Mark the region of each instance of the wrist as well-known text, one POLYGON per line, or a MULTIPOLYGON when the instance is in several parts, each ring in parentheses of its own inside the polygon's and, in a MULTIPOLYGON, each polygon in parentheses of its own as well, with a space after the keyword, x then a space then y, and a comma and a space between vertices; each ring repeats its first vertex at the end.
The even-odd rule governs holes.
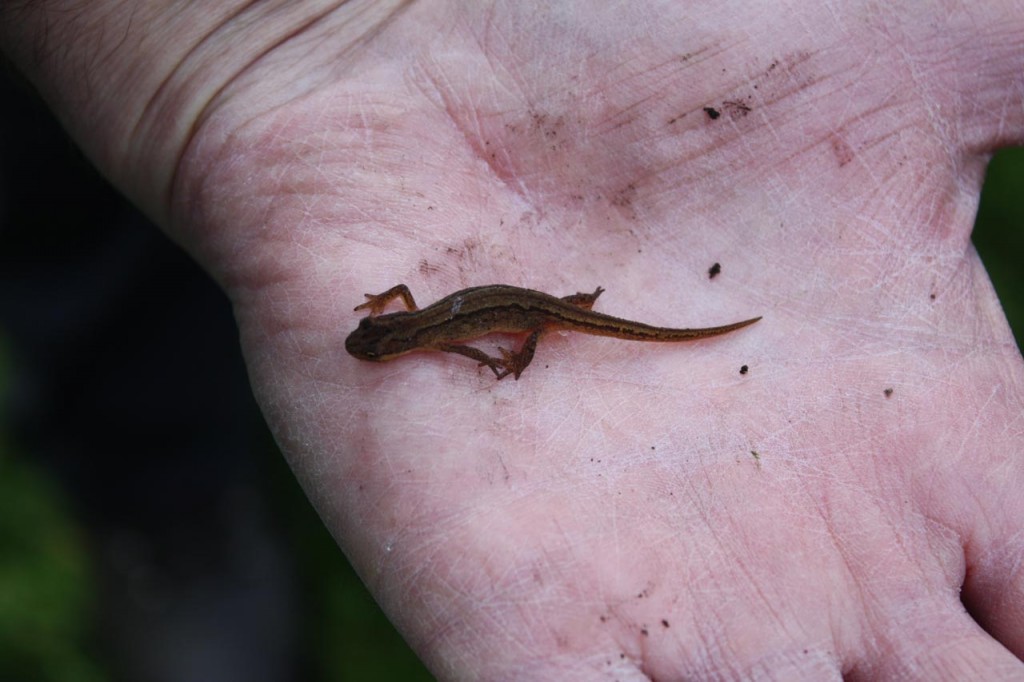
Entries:
MULTIPOLYGON (((303 84, 294 72, 315 73, 347 46, 342 35, 329 55, 319 50, 314 60, 305 36, 344 33, 353 14, 361 27, 371 26, 374 13, 386 17, 394 3, 371 0, 356 2, 255 3, 243 0, 215 3, 179 3, 166 0, 139 2, 92 0, 88 3, 41 1, 0 7, 0 47, 35 85, 84 152, 111 181, 153 219, 166 228, 170 223, 171 190, 184 152, 212 113, 245 89, 244 84, 273 71, 275 78, 289 77, 275 90, 280 100, 296 94, 303 84), (279 60, 286 53, 293 69, 265 69, 264 63, 279 60)), ((248 102, 249 114, 255 106, 264 111, 274 105, 265 98, 248 102)), ((230 108, 238 123, 246 119, 246 103, 230 108)))

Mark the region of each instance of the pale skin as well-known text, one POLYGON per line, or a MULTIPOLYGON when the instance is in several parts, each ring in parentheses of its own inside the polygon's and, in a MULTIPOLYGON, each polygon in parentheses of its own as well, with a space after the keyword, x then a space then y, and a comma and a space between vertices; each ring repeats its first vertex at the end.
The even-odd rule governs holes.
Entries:
POLYGON ((206 266, 233 299, 255 390, 284 453, 339 544, 410 643, 441 679, 853 679, 1024 679, 1024 462, 1022 362, 969 236, 988 153, 1023 139, 1024 9, 1019 3, 559 3, 416 3, 384 20, 381 4, 195 4, 76 2, 74 12, 47 11, 58 2, 4 8, 3 43, 102 170, 206 266), (759 314, 764 320, 738 333, 681 345, 635 344, 584 335, 547 335, 522 380, 496 382, 491 372, 445 352, 414 354, 383 364, 358 362, 342 348, 365 292, 378 292, 405 281, 424 302, 469 286, 500 282, 563 294, 605 286, 601 310, 652 324, 708 326, 759 314))

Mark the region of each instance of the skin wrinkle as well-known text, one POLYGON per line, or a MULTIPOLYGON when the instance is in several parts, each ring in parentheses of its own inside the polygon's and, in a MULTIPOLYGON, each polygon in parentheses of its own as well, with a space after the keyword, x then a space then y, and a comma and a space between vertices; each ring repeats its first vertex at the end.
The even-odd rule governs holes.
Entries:
MULTIPOLYGON (((163 112, 168 106, 164 100, 174 100, 173 96, 165 93, 172 92, 172 82, 181 79, 188 63, 199 59, 203 48, 219 36, 256 3, 246 2, 240 4, 231 12, 209 26, 180 57, 177 65, 169 70, 143 106, 141 112, 132 126, 132 137, 140 137, 149 128, 159 128, 163 112), (158 123, 150 125, 143 125, 149 119, 156 119, 158 123)), ((197 125, 213 99, 224 90, 225 85, 221 86, 199 106, 196 115, 191 117, 191 123, 187 126, 188 131, 179 148, 178 160, 174 167, 167 189, 169 193, 175 185, 174 181, 181 163, 181 159, 196 133, 197 125)), ((231 82, 232 76, 224 79, 224 84, 231 82)), ((183 85, 173 90, 186 90, 183 85)), ((170 205, 170 198, 168 194, 168 205, 170 205)))
POLYGON ((103 52, 109 57, 113 54, 114 50, 95 49, 102 47, 104 39, 110 33, 108 23, 119 15, 119 3, 108 4, 108 13, 93 18, 87 8, 88 2, 71 3, 61 2, 30 2, 21 3, 25 11, 25 19, 30 20, 39 16, 44 24, 42 35, 33 47, 32 52, 38 64, 49 63, 55 67, 67 63, 71 54, 69 43, 61 39, 71 34, 89 43, 90 49, 86 50, 82 60, 73 71, 74 76, 83 79, 87 91, 94 89, 92 77, 94 72, 103 73, 97 62, 86 61, 85 57, 103 52), (52 33, 60 22, 65 22, 68 26, 63 35, 56 39, 52 33), (49 21, 50 17, 59 14, 59 21, 49 21))
MULTIPOLYGON (((166 186, 165 205, 169 208, 175 204, 173 193, 187 152, 206 120, 212 116, 224 94, 229 88, 282 46, 307 32, 346 3, 342 0, 339 4, 328 5, 318 13, 307 17, 261 47, 259 51, 248 55, 247 61, 233 67, 233 72, 223 77, 220 85, 203 96, 202 101, 195 105, 195 97, 192 97, 194 114, 190 116, 191 122, 178 148, 177 158, 166 186)), ((216 40, 222 32, 229 32, 248 10, 259 6, 256 2, 241 7, 235 15, 226 18, 218 25, 211 28, 189 51, 182 60, 182 68, 192 56, 201 53, 205 45, 216 40)), ((136 130, 148 116, 158 120, 157 103, 161 110, 167 105, 159 102, 165 89, 170 90, 169 84, 177 73, 177 69, 172 71, 151 98, 136 126, 136 130)), ((187 84, 183 84, 180 89, 185 90, 187 84)))
MULTIPOLYGON (((246 63, 236 66, 230 78, 223 79, 215 91, 207 93, 205 101, 193 117, 187 140, 182 144, 174 168, 172 181, 168 183, 167 205, 175 212, 184 216, 176 220, 183 223, 199 222, 187 207, 196 203, 192 198, 199 192, 194 188, 210 182, 201 175, 186 184, 184 178, 196 174, 197 157, 207 157, 206 161, 200 162, 202 167, 213 168, 228 150, 233 138, 242 135, 246 128, 253 128, 259 120, 307 96, 305 91, 291 92, 286 100, 275 102, 271 108, 252 113, 234 129, 222 130, 219 121, 226 117, 217 114, 221 107, 229 104, 234 91, 249 86, 259 71, 269 67, 275 52, 295 50, 298 38, 310 32, 337 30, 332 19, 342 11, 348 11, 352 0, 344 0, 326 4, 320 12, 290 27, 288 31, 277 36, 272 44, 263 46, 259 54, 249 55, 246 63), (212 153, 203 139, 211 138, 215 147, 212 153), (186 208, 174 208, 180 205, 186 208)), ((347 63, 347 57, 355 58, 357 48, 366 46, 391 22, 396 20, 413 4, 411 0, 398 0, 377 22, 363 28, 361 33, 350 37, 340 50, 332 44, 338 63, 347 63)), ((368 6, 375 7, 381 3, 370 2, 368 6)), ((216 37, 216 33, 211 31, 210 38, 216 37)))

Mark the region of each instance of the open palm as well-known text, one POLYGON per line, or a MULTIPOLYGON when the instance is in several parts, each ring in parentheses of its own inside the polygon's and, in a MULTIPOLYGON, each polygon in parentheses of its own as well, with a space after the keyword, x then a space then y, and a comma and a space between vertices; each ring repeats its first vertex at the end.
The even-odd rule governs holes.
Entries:
MULTIPOLYGON (((234 300, 257 395, 294 469, 337 540, 400 629, 438 675, 454 679, 1021 679, 1024 675, 1024 493, 1022 362, 969 237, 987 152, 1021 138, 1021 12, 920 7, 889 9, 876 3, 555 3, 436 3, 408 4, 382 18, 347 4, 297 28, 216 91, 197 123, 174 176, 171 230, 221 281, 234 300), (520 380, 495 381, 492 372, 461 356, 426 352, 375 365, 347 356, 343 341, 359 319, 352 307, 398 283, 408 284, 421 306, 468 285, 507 283, 563 295, 606 288, 594 309, 657 325, 705 328, 763 314, 757 326, 688 344, 646 344, 572 334, 547 334, 520 380)), ((237 34, 223 51, 246 51, 237 34)))

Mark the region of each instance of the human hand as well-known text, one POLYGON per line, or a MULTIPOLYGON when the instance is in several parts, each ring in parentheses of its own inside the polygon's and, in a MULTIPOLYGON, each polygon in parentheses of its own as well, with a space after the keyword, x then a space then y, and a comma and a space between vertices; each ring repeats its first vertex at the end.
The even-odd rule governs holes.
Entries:
POLYGON ((347 555, 416 650, 442 677, 553 679, 1018 679, 1024 675, 1024 586, 1020 564, 1022 363, 968 236, 988 152, 1021 139, 1021 11, 846 5, 739 6, 704 3, 543 6, 411 4, 378 23, 351 3, 295 27, 279 45, 239 39, 247 14, 228 18, 152 101, 175 103, 194 126, 149 114, 120 151, 64 113, 102 165, 216 275, 235 303, 255 389, 291 465, 347 555), (679 346, 549 334, 520 382, 502 381, 458 355, 425 354, 375 366, 346 356, 342 341, 356 321, 352 306, 398 282, 409 283, 422 305, 462 287, 503 281, 563 295, 604 285, 600 311, 657 324, 704 327, 762 314, 762 322, 738 334, 679 346), (148 173, 138 171, 147 150, 157 150, 148 173), (210 78, 225 63, 248 67, 210 78))

